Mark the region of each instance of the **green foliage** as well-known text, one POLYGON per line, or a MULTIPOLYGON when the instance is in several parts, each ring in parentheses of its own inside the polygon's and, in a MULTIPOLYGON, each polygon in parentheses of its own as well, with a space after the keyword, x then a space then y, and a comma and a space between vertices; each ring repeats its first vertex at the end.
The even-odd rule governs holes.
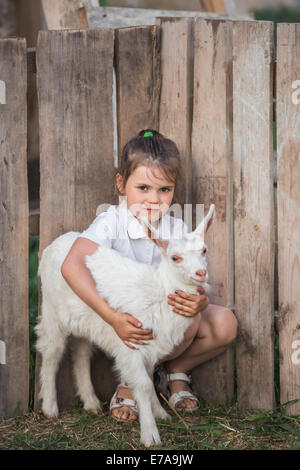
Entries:
POLYGON ((283 22, 289 23, 300 22, 300 9, 290 7, 282 6, 277 9, 271 8, 259 9, 254 12, 254 16, 256 20, 273 21, 274 23, 283 22))
POLYGON ((274 21, 274 28, 275 48, 277 43, 277 31, 276 25, 281 22, 288 23, 296 23, 300 22, 300 8, 295 8, 283 6, 277 9, 271 8, 259 9, 254 12, 254 17, 256 20, 267 21, 274 21))

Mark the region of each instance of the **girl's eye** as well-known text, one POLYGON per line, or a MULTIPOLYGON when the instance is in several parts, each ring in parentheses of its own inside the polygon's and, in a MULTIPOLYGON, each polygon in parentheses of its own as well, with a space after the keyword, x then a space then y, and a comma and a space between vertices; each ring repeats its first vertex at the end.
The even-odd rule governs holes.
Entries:
MULTIPOLYGON (((166 192, 166 193, 171 191, 171 189, 166 187, 162 188, 161 189, 162 192, 166 192)), ((141 189, 143 191, 148 189, 148 187, 146 186, 140 186, 139 189, 141 189)))

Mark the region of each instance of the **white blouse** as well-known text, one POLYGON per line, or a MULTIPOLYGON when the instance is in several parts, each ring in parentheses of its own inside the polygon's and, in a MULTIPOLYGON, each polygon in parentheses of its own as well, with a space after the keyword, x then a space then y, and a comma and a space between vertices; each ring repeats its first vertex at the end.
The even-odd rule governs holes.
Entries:
MULTIPOLYGON (((121 255, 146 264, 151 264, 156 267, 160 264, 161 258, 161 253, 159 249, 147 236, 142 226, 138 220, 127 207, 126 202, 119 205, 111 205, 108 210, 98 215, 88 228, 79 235, 98 244, 117 250, 121 255)), ((187 231, 187 227, 184 223, 182 219, 173 217, 165 213, 160 219, 158 228, 159 236, 163 239, 182 238, 183 233, 187 231)))

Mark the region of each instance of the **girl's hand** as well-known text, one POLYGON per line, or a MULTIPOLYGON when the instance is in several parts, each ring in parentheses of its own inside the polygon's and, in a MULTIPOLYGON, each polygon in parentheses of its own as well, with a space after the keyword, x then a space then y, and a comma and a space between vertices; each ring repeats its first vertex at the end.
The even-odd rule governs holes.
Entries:
POLYGON ((197 289, 200 295, 188 294, 182 291, 178 290, 178 294, 168 294, 168 304, 174 306, 173 311, 184 316, 192 317, 203 311, 207 307, 209 303, 209 299, 206 295, 205 289, 201 286, 198 286, 197 289))
POLYGON ((116 319, 112 325, 117 334, 126 346, 132 349, 136 349, 131 343, 144 345, 148 343, 143 342, 150 339, 153 339, 152 330, 148 329, 143 329, 140 321, 128 313, 122 313, 117 315, 116 319))

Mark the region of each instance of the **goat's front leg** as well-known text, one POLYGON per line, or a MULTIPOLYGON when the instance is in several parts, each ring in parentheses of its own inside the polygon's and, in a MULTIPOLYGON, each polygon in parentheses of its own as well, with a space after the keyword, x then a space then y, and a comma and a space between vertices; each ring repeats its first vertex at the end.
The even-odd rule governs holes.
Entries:
POLYGON ((171 421, 173 419, 172 418, 165 410, 161 405, 155 389, 153 375, 154 377, 154 368, 147 367, 147 370, 149 375, 152 379, 152 388, 151 401, 153 413, 155 418, 167 421, 171 421))
POLYGON ((171 415, 167 413, 160 403, 154 386, 153 384, 153 388, 151 398, 152 408, 155 418, 160 419, 166 421, 172 421, 172 419, 171 415))
POLYGON ((126 381, 128 385, 132 390, 135 401, 136 400, 138 408, 140 425, 141 441, 146 447, 161 443, 160 437, 152 410, 152 401, 153 383, 144 365, 142 355, 138 352, 132 351, 129 357, 126 355, 116 358, 116 367, 120 374, 122 380, 126 381))

